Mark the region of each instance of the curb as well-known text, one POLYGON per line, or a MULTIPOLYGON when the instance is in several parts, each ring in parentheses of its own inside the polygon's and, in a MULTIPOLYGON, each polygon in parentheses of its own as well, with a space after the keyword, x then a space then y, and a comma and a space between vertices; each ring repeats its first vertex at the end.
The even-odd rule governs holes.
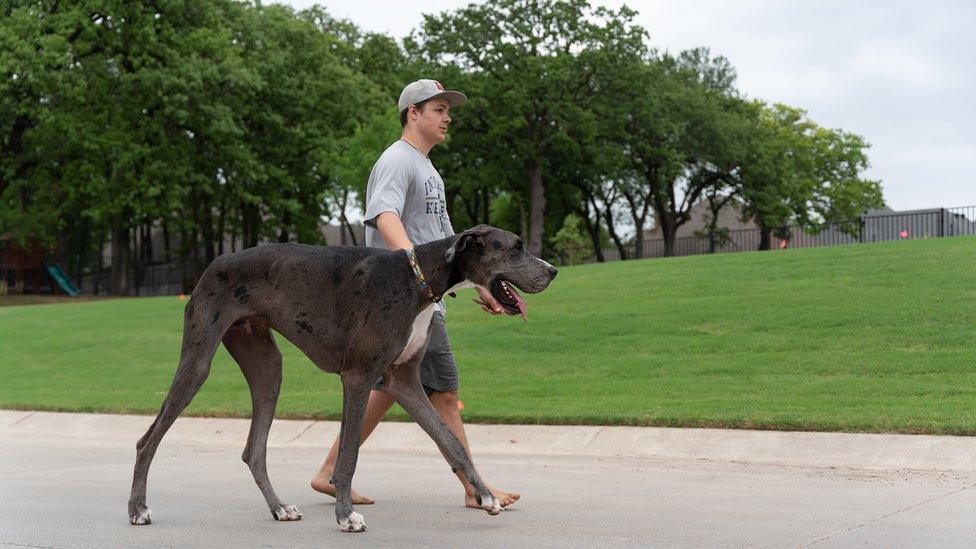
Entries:
MULTIPOLYGON (((625 457, 738 462, 771 465, 863 469, 902 469, 965 472, 976 472, 976 437, 887 434, 868 434, 603 426, 491 425, 468 424, 465 429, 474 454, 600 457, 625 457)), ((101 443, 134 446, 154 419, 150 416, 0 410, 0 438, 58 437, 93 439, 101 443)), ((243 447, 249 428, 249 419, 185 418, 177 419, 166 438, 192 444, 243 447)), ((339 431, 339 421, 277 420, 273 424, 269 438, 269 448, 321 448, 323 454, 339 431)), ((434 442, 414 423, 388 422, 380 423, 363 448, 363 452, 397 452, 438 454, 434 442)))

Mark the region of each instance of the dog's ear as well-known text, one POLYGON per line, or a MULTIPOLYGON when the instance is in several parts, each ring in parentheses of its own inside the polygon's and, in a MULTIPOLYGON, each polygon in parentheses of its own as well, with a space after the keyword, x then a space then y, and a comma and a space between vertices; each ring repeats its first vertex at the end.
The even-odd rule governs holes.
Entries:
POLYGON ((461 233, 456 241, 445 253, 445 258, 448 263, 452 263, 459 254, 468 247, 478 245, 482 237, 486 236, 494 228, 490 226, 482 224, 476 226, 461 233))

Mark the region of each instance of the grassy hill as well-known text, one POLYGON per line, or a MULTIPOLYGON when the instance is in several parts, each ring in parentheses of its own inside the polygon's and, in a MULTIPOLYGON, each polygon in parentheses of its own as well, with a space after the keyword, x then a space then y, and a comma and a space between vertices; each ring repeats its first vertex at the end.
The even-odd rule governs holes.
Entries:
MULTIPOLYGON (((740 427, 744 428, 976 434, 976 237, 953 238, 767 252, 623 262, 564 268, 547 293, 527 297, 529 322, 486 315, 472 303, 470 289, 448 304, 448 324, 460 368, 465 421, 740 427)), ((155 413, 169 387, 178 360, 183 304, 175 297, 107 300, 52 305, 0 307, 0 408, 155 413)), ((278 417, 339 418, 342 397, 337 377, 322 373, 279 335, 286 367, 278 417)), ((188 410, 193 415, 247 416, 250 412, 249 396, 241 372, 221 347, 206 385, 188 410)))

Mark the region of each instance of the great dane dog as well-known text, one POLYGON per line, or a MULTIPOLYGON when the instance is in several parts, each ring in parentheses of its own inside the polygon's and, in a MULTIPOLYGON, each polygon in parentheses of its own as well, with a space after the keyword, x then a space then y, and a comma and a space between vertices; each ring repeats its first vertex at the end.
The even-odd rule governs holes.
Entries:
POLYGON ((509 315, 525 314, 525 303, 515 288, 531 294, 543 291, 556 275, 556 268, 527 252, 516 235, 484 224, 457 235, 418 246, 413 253, 361 247, 324 247, 295 244, 265 245, 218 257, 203 273, 185 309, 183 339, 179 366, 169 392, 148 432, 139 440, 128 511, 131 524, 150 524, 146 495, 148 469, 161 439, 206 381, 218 343, 222 341, 243 372, 251 392, 253 415, 243 457, 276 520, 297 520, 303 517, 295 506, 281 503, 269 480, 266 467, 267 438, 274 415, 282 377, 281 355, 270 331, 274 329, 304 352, 319 369, 340 375, 344 392, 339 453, 333 478, 337 493, 335 513, 342 532, 365 531, 364 518, 353 510, 350 491, 357 460, 364 413, 370 390, 381 376, 386 390, 434 440, 454 471, 461 471, 477 492, 479 505, 493 516, 501 511, 500 504, 483 482, 463 446, 436 413, 422 389, 419 366, 425 351, 435 301, 459 289, 480 286, 488 289, 509 315))

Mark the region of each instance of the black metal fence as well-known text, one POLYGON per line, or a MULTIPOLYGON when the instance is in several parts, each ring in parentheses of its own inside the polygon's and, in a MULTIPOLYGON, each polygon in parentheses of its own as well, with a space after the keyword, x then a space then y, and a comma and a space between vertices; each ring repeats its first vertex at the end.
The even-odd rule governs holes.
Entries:
MULTIPOLYGON (((128 283, 130 295, 139 296, 168 295, 178 295, 182 293, 191 291, 196 279, 195 269, 189 263, 183 264, 179 263, 159 264, 134 264, 130 269, 128 283)), ((102 257, 100 269, 90 269, 78 279, 77 284, 80 291, 83 295, 106 295, 110 294, 111 274, 110 266, 111 262, 111 257, 102 257)))
MULTIPOLYGON (((866 215, 856 220, 825 224, 811 230, 793 226, 775 229, 770 238, 770 250, 828 246, 859 243, 969 235, 976 235, 976 206, 866 215)), ((135 260, 130 261, 128 282, 130 296, 177 295, 191 290, 204 266, 189 259, 182 263, 153 264, 135 260)), ((676 238, 674 244, 672 256, 682 256, 713 253, 726 253, 759 250, 762 235, 759 229, 723 230, 710 239, 707 235, 676 238)), ((110 294, 111 258, 105 255, 87 258, 62 258, 68 276, 83 295, 106 295, 110 294)), ((591 248, 583 248, 557 258, 563 265, 596 262, 591 248)), ((663 239, 644 240, 641 251, 643 258, 665 257, 665 248, 663 239)), ((53 281, 25 285, 24 289, 36 293, 58 292, 53 281)), ((612 261, 621 259, 617 248, 606 248, 603 260, 612 261)), ((629 259, 634 257, 634 244, 625 247, 629 259)), ((1 276, 6 287, 14 290, 14 283, 1 276)))
MULTIPOLYGON (((773 231, 770 238, 770 250, 829 246, 859 243, 970 235, 976 235, 976 205, 967 207, 943 208, 908 212, 864 215, 859 219, 841 222, 826 223, 817 227, 805 229, 797 226, 782 227, 773 231)), ((672 256, 682 256, 715 253, 726 253, 759 250, 762 236, 760 229, 721 230, 711 238, 707 234, 675 238, 672 256)), ((665 241, 661 239, 649 239, 642 242, 641 257, 647 258, 665 257, 665 241)), ((571 264, 595 262, 596 258, 591 251, 576 250, 560 258, 564 264, 571 264)), ((603 250, 605 261, 621 260, 619 251, 615 247, 603 250)), ((635 258, 635 245, 631 244, 624 248, 628 258, 635 258)))

